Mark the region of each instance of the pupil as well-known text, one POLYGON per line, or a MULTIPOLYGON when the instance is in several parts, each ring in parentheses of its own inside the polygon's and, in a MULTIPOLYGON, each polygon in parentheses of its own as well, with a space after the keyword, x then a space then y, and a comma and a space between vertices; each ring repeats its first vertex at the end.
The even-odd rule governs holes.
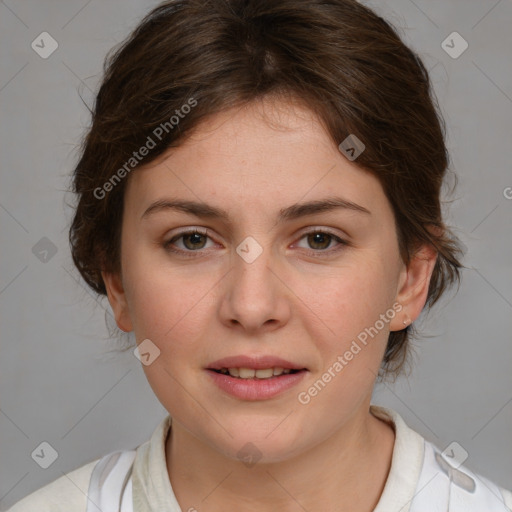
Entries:
POLYGON ((200 239, 203 235, 200 233, 193 233, 188 235, 183 239, 187 240, 188 238, 189 240, 191 239, 193 248, 197 248, 197 245, 200 241, 200 239))
POLYGON ((324 247, 329 245, 329 243, 330 235, 329 235, 322 233, 315 233, 312 235, 310 235, 310 242, 312 241, 313 246, 319 242, 322 247, 320 248, 326 248, 324 247))

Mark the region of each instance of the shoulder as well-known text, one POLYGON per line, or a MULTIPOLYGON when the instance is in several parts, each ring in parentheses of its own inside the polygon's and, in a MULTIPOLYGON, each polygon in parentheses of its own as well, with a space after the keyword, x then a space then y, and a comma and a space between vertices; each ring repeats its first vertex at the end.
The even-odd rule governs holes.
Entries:
POLYGON ((512 491, 499 487, 500 491, 504 498, 504 502, 508 509, 512 512, 512 491))
POLYGON ((410 512, 421 512, 434 509, 443 510, 449 502, 450 511, 459 512, 512 512, 512 493, 508 490, 502 488, 487 478, 472 471, 463 464, 467 455, 458 443, 453 443, 442 452, 438 447, 425 439, 424 460, 414 498, 411 504, 410 512))
POLYGON ((91 475, 96 465, 100 459, 96 459, 60 477, 28 495, 16 503, 5 512, 66 512, 85 511, 87 507, 87 496, 91 475))
POLYGON ((391 469, 383 494, 383 504, 379 511, 403 510, 409 512, 431 512, 435 510, 449 510, 453 512, 512 512, 512 492, 497 485, 486 477, 471 471, 465 464, 467 453, 462 446, 454 441, 443 451, 407 425, 401 416, 395 410, 371 404, 371 411, 374 415, 392 422, 395 428, 396 436, 391 469))

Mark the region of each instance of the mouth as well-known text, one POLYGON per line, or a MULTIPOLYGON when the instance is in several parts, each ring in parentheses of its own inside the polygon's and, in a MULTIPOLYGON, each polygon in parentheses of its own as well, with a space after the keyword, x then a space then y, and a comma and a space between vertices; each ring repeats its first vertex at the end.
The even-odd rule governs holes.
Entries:
POLYGON ((307 370, 305 369, 294 369, 279 367, 273 367, 261 369, 238 367, 234 367, 228 368, 224 367, 220 369, 207 368, 209 370, 224 375, 228 375, 234 378, 241 379, 266 379, 277 378, 286 375, 293 374, 307 370))
POLYGON ((211 363, 205 369, 211 377, 214 384, 222 391, 241 400, 263 400, 275 397, 298 384, 309 370, 304 366, 273 356, 234 356, 221 359, 211 363))

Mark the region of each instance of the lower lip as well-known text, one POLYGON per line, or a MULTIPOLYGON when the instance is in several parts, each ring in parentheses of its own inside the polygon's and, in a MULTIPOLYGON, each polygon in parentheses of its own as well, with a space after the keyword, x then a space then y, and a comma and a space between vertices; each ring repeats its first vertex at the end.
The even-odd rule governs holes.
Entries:
POLYGON ((266 379, 260 379, 256 378, 250 379, 242 379, 223 374, 207 369, 207 373, 211 376, 214 382, 220 389, 237 398, 244 400, 264 400, 274 397, 298 384, 304 377, 308 370, 302 370, 292 374, 283 374, 279 376, 266 379))

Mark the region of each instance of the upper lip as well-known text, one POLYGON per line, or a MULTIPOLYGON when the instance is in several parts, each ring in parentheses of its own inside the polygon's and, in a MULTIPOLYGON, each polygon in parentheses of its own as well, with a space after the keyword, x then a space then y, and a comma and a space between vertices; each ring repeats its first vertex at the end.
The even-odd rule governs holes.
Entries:
POLYGON ((209 364, 206 368, 210 369, 219 370, 223 368, 240 368, 261 369, 265 369, 277 367, 285 369, 298 369, 296 370, 306 369, 303 365, 296 364, 281 358, 269 355, 250 356, 244 355, 237 356, 232 356, 219 359, 209 364))

